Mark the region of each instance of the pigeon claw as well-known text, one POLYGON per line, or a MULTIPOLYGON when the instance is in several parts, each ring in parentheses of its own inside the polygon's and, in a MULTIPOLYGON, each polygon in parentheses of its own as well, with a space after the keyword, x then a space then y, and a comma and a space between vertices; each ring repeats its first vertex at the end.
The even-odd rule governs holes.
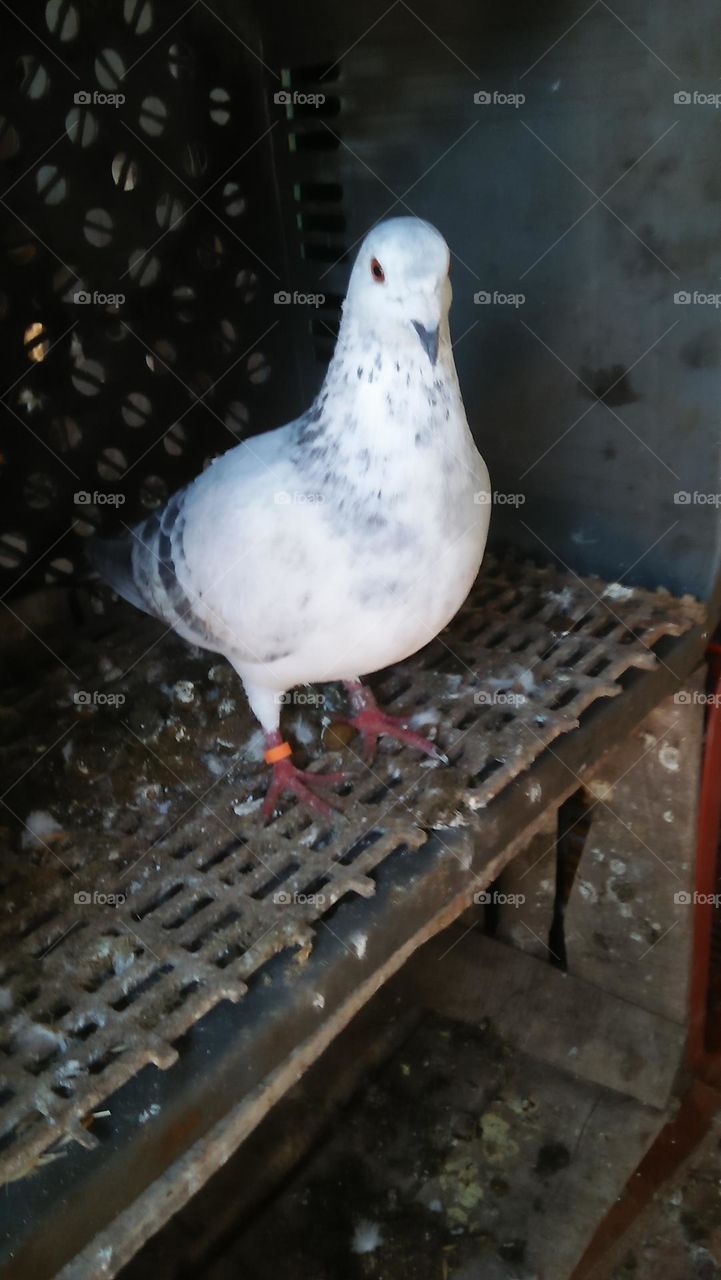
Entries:
POLYGON ((264 825, 270 821, 275 811, 278 800, 286 794, 294 795, 300 804, 315 814, 329 817, 338 810, 316 794, 310 787, 319 786, 331 786, 344 780, 344 773, 323 774, 300 770, 285 757, 273 764, 270 780, 262 808, 262 814, 264 825))
POLYGON ((372 761, 375 754, 379 738, 383 736, 390 737, 406 745, 414 747, 433 758, 446 763, 446 758, 430 740, 408 728, 407 724, 403 719, 384 712, 378 706, 369 706, 361 709, 346 721, 361 734, 363 746, 363 757, 367 764, 372 761))

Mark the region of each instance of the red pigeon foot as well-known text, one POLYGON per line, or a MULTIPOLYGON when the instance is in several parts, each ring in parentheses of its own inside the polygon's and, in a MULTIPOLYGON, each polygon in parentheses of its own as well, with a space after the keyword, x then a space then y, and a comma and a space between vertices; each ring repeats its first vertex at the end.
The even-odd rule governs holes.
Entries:
POLYGON ((302 770, 293 765, 289 758, 292 753, 290 745, 280 739, 278 732, 266 735, 265 761, 271 766, 272 773, 262 808, 263 819, 266 824, 270 821, 278 801, 284 794, 289 793, 295 796, 299 803, 314 813, 327 817, 332 815, 334 808, 311 790, 311 786, 329 786, 344 781, 344 773, 322 774, 302 770))
POLYGON ((379 737, 384 736, 390 737, 406 745, 413 746, 435 759, 447 763, 447 759, 430 740, 408 728, 407 723, 404 719, 385 712, 378 706, 372 693, 359 682, 345 682, 345 686, 350 696, 352 709, 354 714, 343 721, 356 729, 361 734, 364 759, 368 762, 373 760, 379 737))

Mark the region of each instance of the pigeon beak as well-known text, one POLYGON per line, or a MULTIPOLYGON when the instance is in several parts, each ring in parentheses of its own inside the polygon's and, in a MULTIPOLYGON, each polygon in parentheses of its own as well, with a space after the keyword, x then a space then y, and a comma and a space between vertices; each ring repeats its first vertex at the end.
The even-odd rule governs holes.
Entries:
POLYGON ((413 321, 412 324, 417 333, 421 343, 432 365, 435 366, 438 354, 439 342, 439 327, 429 330, 423 326, 420 322, 413 321))

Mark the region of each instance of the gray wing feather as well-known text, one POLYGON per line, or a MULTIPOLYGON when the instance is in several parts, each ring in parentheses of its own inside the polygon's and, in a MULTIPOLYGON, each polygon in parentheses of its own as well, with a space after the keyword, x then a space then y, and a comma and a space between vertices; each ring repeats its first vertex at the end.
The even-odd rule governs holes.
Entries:
POLYGON ((178 566, 184 564, 183 535, 185 521, 184 504, 187 488, 177 492, 162 511, 151 516, 134 528, 131 535, 117 540, 95 539, 89 551, 89 557, 102 576, 117 593, 137 607, 201 643, 212 640, 205 625, 194 612, 192 600, 187 594, 178 577, 178 566))

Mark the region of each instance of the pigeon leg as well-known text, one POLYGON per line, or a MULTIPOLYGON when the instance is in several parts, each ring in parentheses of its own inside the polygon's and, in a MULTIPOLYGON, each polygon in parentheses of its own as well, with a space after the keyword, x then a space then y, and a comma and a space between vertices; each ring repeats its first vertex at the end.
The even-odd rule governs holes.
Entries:
POLYGON ((386 713, 379 708, 371 691, 359 681, 343 681, 349 696, 353 714, 344 721, 359 731, 362 738, 364 759, 369 763, 373 758, 379 737, 389 736, 404 744, 415 747, 434 758, 446 762, 446 758, 430 740, 408 728, 406 721, 402 718, 386 713))
POLYGON ((282 739, 279 729, 265 732, 265 746, 264 759, 272 768, 271 778, 262 808, 262 815, 265 823, 270 821, 279 798, 286 793, 295 795, 299 803, 314 812, 327 817, 333 812, 332 806, 315 794, 310 787, 317 785, 332 785, 344 780, 344 773, 321 774, 300 770, 291 763, 292 747, 282 739))

